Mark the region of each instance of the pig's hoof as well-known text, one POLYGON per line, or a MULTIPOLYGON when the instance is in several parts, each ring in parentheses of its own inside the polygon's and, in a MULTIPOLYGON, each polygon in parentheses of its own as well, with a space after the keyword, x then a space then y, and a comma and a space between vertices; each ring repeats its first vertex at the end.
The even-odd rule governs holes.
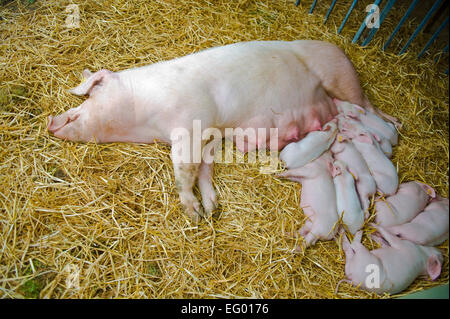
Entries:
POLYGON ((181 200, 184 211, 189 218, 195 223, 199 223, 201 218, 204 214, 200 204, 193 194, 191 196, 186 196, 182 201, 181 200))
POLYGON ((208 196, 202 196, 202 202, 204 210, 204 212, 203 216, 206 218, 212 216, 212 215, 217 207, 217 200, 216 195, 217 194, 213 193, 208 196))

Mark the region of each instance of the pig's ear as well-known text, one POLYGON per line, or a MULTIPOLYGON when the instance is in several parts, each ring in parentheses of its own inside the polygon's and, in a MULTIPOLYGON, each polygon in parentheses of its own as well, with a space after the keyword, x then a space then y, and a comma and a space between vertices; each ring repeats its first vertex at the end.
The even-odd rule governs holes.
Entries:
POLYGON ((331 174, 333 178, 341 174, 342 172, 341 173, 341 168, 333 164, 332 163, 331 174))
POLYGON ((367 113, 366 112, 365 109, 358 105, 354 104, 353 106, 358 110, 358 112, 362 113, 363 114, 367 113))
POLYGON ((381 142, 381 139, 378 134, 374 133, 372 133, 372 135, 375 139, 377 142, 381 142))
POLYGON ((427 266, 426 264, 428 274, 429 274, 431 280, 436 280, 439 276, 441 272, 441 266, 442 268, 441 262, 437 256, 436 255, 432 255, 428 257, 427 262, 427 266))
POLYGON ((82 83, 78 86, 74 88, 69 90, 70 93, 81 96, 86 95, 91 95, 93 89, 97 86, 101 85, 101 84, 107 77, 112 75, 114 73, 108 70, 101 70, 91 75, 86 81, 82 83))
POLYGON ((434 189, 430 186, 426 184, 422 183, 420 183, 425 192, 432 198, 436 198, 436 193, 434 189))
POLYGON ((368 134, 364 133, 363 134, 359 134, 356 138, 356 140, 361 141, 359 142, 373 144, 373 142, 371 138, 368 134))
POLYGON ((346 115, 348 118, 355 119, 355 120, 358 119, 358 115, 353 112, 354 111, 350 111, 346 113, 346 115))
POLYGON ((85 79, 87 79, 93 75, 91 74, 93 74, 90 70, 86 69, 84 70, 83 70, 82 74, 85 79))

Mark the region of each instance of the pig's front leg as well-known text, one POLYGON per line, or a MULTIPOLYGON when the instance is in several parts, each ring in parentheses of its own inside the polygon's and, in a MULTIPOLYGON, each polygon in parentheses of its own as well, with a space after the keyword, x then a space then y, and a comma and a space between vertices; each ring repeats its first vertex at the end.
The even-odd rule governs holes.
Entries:
POLYGON ((215 191, 212 182, 213 168, 214 162, 209 164, 204 161, 203 160, 199 167, 198 182, 198 186, 201 194, 203 207, 205 212, 205 217, 211 216, 217 206, 216 192, 215 191))
POLYGON ((180 161, 180 156, 173 146, 171 152, 174 169, 175 183, 179 193, 180 201, 184 209, 186 214, 190 217, 193 222, 197 223, 203 215, 200 204, 193 192, 193 188, 198 175, 201 163, 184 163, 180 161))

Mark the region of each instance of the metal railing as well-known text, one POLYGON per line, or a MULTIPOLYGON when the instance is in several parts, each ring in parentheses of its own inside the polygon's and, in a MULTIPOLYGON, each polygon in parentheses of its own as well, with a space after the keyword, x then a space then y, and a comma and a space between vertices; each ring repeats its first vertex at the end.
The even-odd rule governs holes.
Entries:
MULTIPOLYGON (((353 38, 352 43, 357 43, 362 37, 363 33, 368 27, 367 22, 375 13, 379 14, 378 23, 376 27, 372 27, 366 32, 367 36, 362 39, 361 46, 367 46, 371 41, 396 2, 396 0, 387 0, 380 14, 378 13, 382 0, 375 0, 365 19, 362 22, 358 30, 353 38)), ((449 4, 443 0, 436 0, 428 11, 425 16, 409 37, 405 44, 398 53, 398 55, 404 54, 423 29, 427 26, 434 15, 439 8, 444 8, 449 4)), ((395 37, 397 36, 400 29, 411 15, 419 2, 419 0, 412 0, 408 8, 401 18, 396 26, 382 47, 383 51, 387 49, 395 37)), ((417 59, 422 58, 436 40, 441 32, 448 26, 449 22, 448 12, 443 22, 441 22, 421 51, 417 53, 417 59)), ((348 10, 338 29, 338 34, 341 33, 349 19, 358 1, 359 0, 352 0, 352 2, 346 1, 349 5, 348 10)), ((337 0, 332 0, 325 16, 323 23, 327 22, 335 7, 337 0)), ((439 57, 448 53, 448 37, 447 44, 436 56, 434 62, 438 61, 439 57)), ((309 9, 309 14, 313 14, 318 1, 314 0, 309 9)), ((296 0, 295 5, 297 6, 303 1, 296 0)), ((448 66, 444 73, 448 75, 448 66)))

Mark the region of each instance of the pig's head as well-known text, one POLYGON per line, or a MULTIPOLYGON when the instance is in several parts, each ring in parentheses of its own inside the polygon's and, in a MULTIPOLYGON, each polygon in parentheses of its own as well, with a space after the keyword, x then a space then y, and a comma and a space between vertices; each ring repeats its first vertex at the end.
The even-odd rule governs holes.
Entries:
POLYGON ((68 91, 79 96, 89 95, 89 98, 79 106, 55 117, 51 116, 48 117, 48 130, 53 133, 56 137, 66 140, 85 142, 94 141, 101 142, 105 142, 109 139, 120 141, 120 137, 133 125, 134 115, 130 101, 127 104, 126 98, 120 88, 120 82, 116 74, 107 70, 102 70, 92 74, 86 70, 82 73, 86 78, 85 82, 68 91))
POLYGON ((374 143, 373 139, 373 135, 369 132, 361 125, 357 122, 344 121, 342 125, 341 132, 342 132, 344 136, 346 136, 350 138, 354 141, 356 140, 357 142, 364 143, 372 144, 374 143))

